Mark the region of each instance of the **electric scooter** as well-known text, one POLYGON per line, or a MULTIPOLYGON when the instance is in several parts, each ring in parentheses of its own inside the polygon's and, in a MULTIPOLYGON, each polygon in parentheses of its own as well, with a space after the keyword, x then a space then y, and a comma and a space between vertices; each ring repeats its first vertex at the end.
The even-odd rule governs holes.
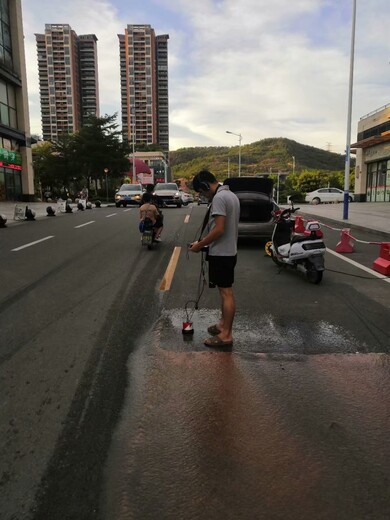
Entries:
POLYGON ((153 245, 155 242, 155 236, 156 232, 152 222, 149 218, 147 218, 143 221, 143 225, 141 233, 141 244, 142 246, 146 246, 149 250, 151 250, 153 245))
POLYGON ((286 266, 303 272, 307 277, 310 283, 317 284, 321 282, 325 268, 324 263, 324 256, 326 251, 326 247, 323 241, 323 233, 319 222, 314 220, 307 222, 303 233, 297 233, 294 231, 295 219, 290 217, 300 208, 290 208, 273 212, 275 225, 272 236, 272 241, 269 245, 267 251, 278 266, 286 266))

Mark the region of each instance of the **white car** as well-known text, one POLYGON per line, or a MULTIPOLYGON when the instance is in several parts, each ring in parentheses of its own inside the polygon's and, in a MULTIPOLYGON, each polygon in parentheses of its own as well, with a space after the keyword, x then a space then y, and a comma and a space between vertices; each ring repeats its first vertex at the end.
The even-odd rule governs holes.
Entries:
POLYGON ((194 198, 192 194, 184 191, 180 190, 180 195, 182 202, 183 205, 187 205, 192 202, 194 202, 194 198))
MULTIPOLYGON (((328 202, 343 202, 344 198, 344 192, 337 188, 321 188, 314 191, 307 193, 305 198, 305 202, 312 204, 318 204, 328 202)), ((349 193, 349 202, 353 202, 353 194, 349 193)))
POLYGON ((120 207, 122 204, 124 208, 128 205, 139 205, 143 194, 143 189, 141 184, 123 184, 120 189, 116 191, 115 196, 115 203, 116 207, 120 207))
POLYGON ((178 208, 182 206, 182 200, 180 194, 179 189, 176 183, 158 183, 155 185, 153 194, 159 197, 164 204, 164 206, 174 205, 178 207, 178 208))

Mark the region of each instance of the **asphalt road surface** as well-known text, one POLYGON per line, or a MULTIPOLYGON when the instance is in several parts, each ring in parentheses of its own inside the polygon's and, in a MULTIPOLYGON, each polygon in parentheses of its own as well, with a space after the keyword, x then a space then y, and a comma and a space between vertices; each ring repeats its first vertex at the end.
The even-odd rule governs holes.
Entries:
MULTIPOLYGON (((193 206, 165 210, 164 241, 151 251, 141 247, 135 209, 102 208, 23 223, 0 230, 0 516, 1 520, 136 519, 387 520, 390 516, 389 474, 390 452, 388 437, 390 422, 389 387, 390 283, 328 252, 323 282, 318 286, 310 284, 298 273, 278 269, 257 242, 240 242, 235 288, 237 307, 234 348, 222 352, 204 347, 207 326, 218 320, 218 291, 205 286, 197 311, 192 304, 203 285, 201 255, 186 255, 186 244, 197 237, 206 207, 193 206), (195 334, 186 342, 181 330, 188 314, 193 322, 195 334)), ((360 244, 349 258, 368 268, 376 257, 379 247, 360 244)), ((334 249, 339 234, 327 229, 324 236, 329 249, 334 249)), ((375 236, 360 236, 362 240, 376 240, 375 236)))

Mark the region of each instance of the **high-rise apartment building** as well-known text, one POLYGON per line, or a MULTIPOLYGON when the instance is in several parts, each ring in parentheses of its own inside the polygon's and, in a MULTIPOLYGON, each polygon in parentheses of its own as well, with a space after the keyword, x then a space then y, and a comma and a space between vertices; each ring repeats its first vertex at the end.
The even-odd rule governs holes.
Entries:
POLYGON ((167 157, 169 150, 169 115, 168 92, 168 35, 156 36, 153 28, 149 25, 128 25, 124 35, 118 35, 120 48, 121 97, 123 137, 131 143, 148 145, 158 143, 167 157))
POLYGON ((61 134, 74 133, 82 127, 90 115, 99 116, 99 98, 97 52, 97 37, 93 34, 77 36, 68 24, 45 24, 45 34, 36 34, 41 105, 42 131, 44 140, 56 140, 61 134))
POLYGON ((0 10, 0 149, 0 200, 32 200, 34 195, 34 182, 32 164, 31 141, 27 92, 27 84, 21 0, 2 0, 0 10))

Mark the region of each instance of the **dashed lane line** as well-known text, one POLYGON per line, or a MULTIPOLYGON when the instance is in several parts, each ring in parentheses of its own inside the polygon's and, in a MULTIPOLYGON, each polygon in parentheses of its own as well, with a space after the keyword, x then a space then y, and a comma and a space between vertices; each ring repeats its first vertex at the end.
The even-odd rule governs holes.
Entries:
POLYGON ((75 225, 75 229, 83 227, 91 224, 95 222, 96 221, 91 221, 87 222, 83 224, 76 226, 75 225))
POLYGON ((189 221, 190 219, 190 214, 187 214, 184 220, 184 222, 186 225, 189 221))
POLYGON ((106 218, 109 218, 114 216, 118 214, 117 213, 113 213, 113 214, 106 215, 106 218))
POLYGON ((326 251, 337 257, 366 272, 378 278, 379 278, 388 283, 390 283, 390 278, 386 277, 385 277, 381 274, 365 266, 354 261, 349 258, 342 255, 326 247, 326 251))
POLYGON ((48 236, 46 237, 29 243, 21 246, 17 248, 12 249, 11 251, 19 251, 26 248, 30 247, 34 245, 50 239, 54 238, 54 236, 48 236))

